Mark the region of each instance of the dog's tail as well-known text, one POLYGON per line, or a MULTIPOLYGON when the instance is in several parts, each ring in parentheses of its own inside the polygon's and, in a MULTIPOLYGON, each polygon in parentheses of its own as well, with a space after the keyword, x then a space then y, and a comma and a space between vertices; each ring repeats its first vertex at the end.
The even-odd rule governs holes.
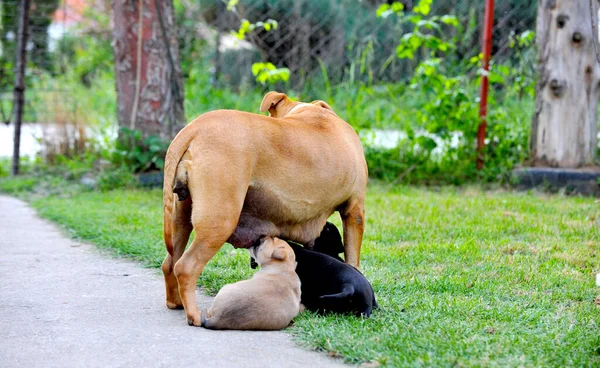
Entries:
POLYGON ((163 195, 163 211, 164 215, 163 220, 163 232, 166 249, 171 256, 173 255, 172 224, 173 209, 174 203, 174 183, 178 165, 189 146, 191 142, 194 138, 199 125, 192 122, 181 130, 175 137, 170 145, 166 154, 164 168, 163 195))
POLYGON ((344 284, 341 292, 335 294, 323 295, 318 298, 322 299, 326 299, 324 300, 331 299, 341 299, 346 298, 354 294, 355 289, 353 285, 351 284, 345 283, 347 284, 344 284))

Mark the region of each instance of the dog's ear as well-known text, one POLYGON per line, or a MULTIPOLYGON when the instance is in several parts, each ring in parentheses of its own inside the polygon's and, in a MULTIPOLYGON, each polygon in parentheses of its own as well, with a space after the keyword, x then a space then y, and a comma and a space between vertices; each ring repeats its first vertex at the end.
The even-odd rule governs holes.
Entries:
POLYGON ((333 110, 330 106, 330 105, 325 102, 321 100, 314 100, 316 101, 312 101, 311 104, 324 108, 333 112, 333 110))
POLYGON ((286 251, 285 246, 281 245, 283 246, 278 246, 273 252, 271 255, 271 258, 277 260, 284 261, 286 258, 286 251))
POLYGON ((270 115, 275 115, 276 106, 283 101, 289 101, 289 99, 284 93, 280 93, 275 91, 272 91, 267 93, 264 97, 260 107, 261 112, 269 111, 270 115))

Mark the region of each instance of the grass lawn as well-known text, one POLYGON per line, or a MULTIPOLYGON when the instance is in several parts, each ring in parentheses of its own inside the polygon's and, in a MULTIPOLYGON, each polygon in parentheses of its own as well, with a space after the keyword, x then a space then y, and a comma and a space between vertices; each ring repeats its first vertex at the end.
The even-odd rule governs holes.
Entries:
MULTIPOLYGON (((373 285, 381 308, 368 320, 345 316, 322 317, 303 312, 289 330, 303 346, 327 351, 352 363, 375 361, 393 366, 600 366, 600 307, 593 302, 600 290, 595 284, 594 275, 600 271, 600 204, 593 199, 494 191, 486 192, 474 188, 432 190, 402 187, 393 189, 377 184, 370 186, 367 201, 367 223, 362 255, 362 270, 373 285)), ((75 236, 114 250, 117 254, 131 256, 152 267, 158 267, 165 254, 162 238, 161 193, 157 190, 118 190, 105 193, 89 192, 68 197, 54 196, 32 200, 42 216, 62 224, 75 236)), ((249 277, 252 273, 246 252, 227 245, 207 266, 199 282, 213 295, 225 284, 249 277)))

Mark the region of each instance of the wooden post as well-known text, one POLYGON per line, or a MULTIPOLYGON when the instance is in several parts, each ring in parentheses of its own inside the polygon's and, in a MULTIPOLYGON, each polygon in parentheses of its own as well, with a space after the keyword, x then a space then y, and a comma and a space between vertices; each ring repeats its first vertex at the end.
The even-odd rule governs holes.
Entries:
MULTIPOLYGON (((597 129, 598 102, 600 95, 600 67, 595 57, 594 51, 590 9, 588 0, 538 0, 536 40, 539 49, 538 60, 539 79, 536 88, 536 108, 532 121, 532 131, 530 144, 533 166, 541 166, 567 168, 576 168, 594 165, 598 148, 597 129)), ((597 14, 598 0, 594 0, 593 6, 597 14)))
POLYGON ((11 171, 11 175, 15 176, 19 174, 20 148, 21 127, 22 121, 23 111, 25 100, 24 94, 25 90, 25 80, 24 80, 26 64, 26 49, 28 37, 28 27, 30 4, 30 0, 21 0, 20 19, 18 33, 18 44, 15 75, 14 96, 15 125, 13 147, 13 154, 11 171))

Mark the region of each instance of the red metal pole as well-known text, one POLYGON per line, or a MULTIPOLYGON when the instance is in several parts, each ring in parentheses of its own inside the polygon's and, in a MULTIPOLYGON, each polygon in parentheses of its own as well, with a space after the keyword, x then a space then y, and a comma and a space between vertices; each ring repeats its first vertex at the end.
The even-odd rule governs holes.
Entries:
POLYGON ((488 92, 489 82, 488 77, 489 67, 489 63, 491 55, 493 22, 494 12, 494 0, 486 0, 485 16, 482 42, 483 62, 483 71, 481 79, 480 100, 480 105, 479 114, 481 121, 478 129, 477 140, 477 168, 480 169, 483 167, 483 160, 482 153, 485 143, 487 108, 488 92))

